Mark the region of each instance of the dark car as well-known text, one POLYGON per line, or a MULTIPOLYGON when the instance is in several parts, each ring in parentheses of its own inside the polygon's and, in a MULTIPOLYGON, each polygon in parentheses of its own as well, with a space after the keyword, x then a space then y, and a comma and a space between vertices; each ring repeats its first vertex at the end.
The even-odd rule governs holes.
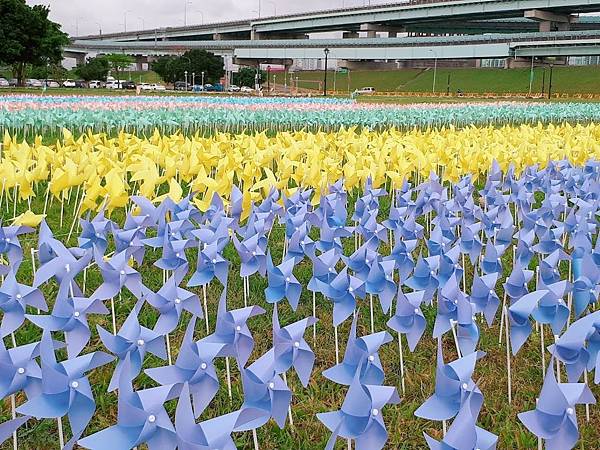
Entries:
POLYGON ((86 81, 82 80, 76 80, 75 83, 75 88, 87 88, 87 84, 86 81))
POLYGON ((124 89, 130 90, 134 90, 136 89, 136 85, 135 82, 131 81, 125 81, 121 83, 121 88, 124 89))
MULTIPOLYGON (((183 81, 178 81, 174 83, 174 89, 177 91, 185 91, 186 89, 186 83, 183 81)), ((191 87, 189 83, 188 82, 187 87, 189 89, 191 87)))

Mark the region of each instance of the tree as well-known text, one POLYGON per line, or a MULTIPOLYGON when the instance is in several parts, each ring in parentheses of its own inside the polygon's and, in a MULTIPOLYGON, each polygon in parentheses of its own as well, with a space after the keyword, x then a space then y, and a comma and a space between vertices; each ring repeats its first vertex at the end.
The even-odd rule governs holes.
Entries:
POLYGON ((58 81, 61 81, 68 78, 68 70, 63 67, 59 64, 50 64, 52 65, 36 66, 32 66, 26 71, 27 75, 27 78, 32 78, 42 80, 46 79, 50 79, 58 81))
POLYGON ((93 58, 88 58, 85 64, 77 66, 74 70, 75 74, 82 79, 87 81, 96 80, 105 80, 109 71, 111 67, 108 60, 104 56, 100 56, 93 58))
POLYGON ((201 82, 201 75, 204 71, 204 83, 217 83, 224 74, 223 59, 211 53, 204 50, 191 50, 178 57, 163 57, 152 63, 151 67, 164 81, 173 83, 177 81, 183 81, 185 78, 185 71, 188 71, 188 81, 192 84, 192 74, 195 73, 197 83, 201 82))
MULTIPOLYGON (((243 86, 254 87, 256 83, 256 69, 251 67, 242 67, 238 72, 233 74, 233 83, 239 86, 243 86)), ((266 72, 260 70, 259 75, 261 80, 266 80, 267 76, 266 72)))
POLYGON ((107 55, 104 57, 108 63, 110 67, 110 69, 115 71, 117 80, 120 80, 120 72, 128 67, 133 64, 134 60, 131 56, 117 53, 107 55))
POLYGON ((28 6, 24 0, 0 0, 0 63, 13 65, 13 73, 22 85, 27 65, 42 66, 61 63, 62 58, 62 47, 68 44, 68 36, 60 30, 60 25, 48 20, 49 8, 42 5, 28 6))

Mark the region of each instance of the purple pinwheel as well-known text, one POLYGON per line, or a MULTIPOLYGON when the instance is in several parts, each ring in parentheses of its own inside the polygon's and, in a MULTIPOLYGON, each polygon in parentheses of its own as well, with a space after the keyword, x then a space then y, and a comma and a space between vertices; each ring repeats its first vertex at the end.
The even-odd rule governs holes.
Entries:
POLYGON ((29 416, 21 416, 12 420, 8 420, 0 424, 0 446, 14 433, 25 423, 32 417, 29 416))
POLYGON ((203 313, 198 296, 178 286, 181 281, 182 275, 176 271, 156 293, 144 287, 144 297, 148 303, 158 310, 160 316, 153 330, 160 335, 165 335, 171 332, 177 327, 183 311, 187 311, 196 317, 203 318, 203 313))
POLYGON ((256 429, 264 425, 272 417, 280 428, 284 429, 287 413, 291 402, 292 394, 285 382, 275 371, 272 353, 268 352, 258 359, 247 368, 241 368, 244 401, 240 410, 240 414, 234 431, 246 431, 256 429))
POLYGON ((143 292, 141 275, 128 264, 129 252, 126 250, 115 254, 111 257, 109 261, 105 262, 101 258, 96 260, 102 274, 103 282, 90 297, 103 300, 115 297, 120 293, 124 286, 137 298, 141 298, 143 292))
POLYGON ((382 309, 385 314, 389 312, 393 299, 398 289, 393 279, 393 273, 395 265, 395 262, 391 260, 384 260, 379 256, 370 262, 370 269, 365 284, 365 289, 367 293, 378 296, 382 309))
POLYGON ((338 437, 355 440, 356 449, 382 450, 389 436, 382 418, 382 410, 388 404, 399 404, 400 400, 396 388, 389 386, 362 384, 358 373, 353 378, 342 406, 340 410, 317 414, 317 418, 333 433, 327 443, 326 450, 333 450, 338 437))
POLYGON ((580 404, 595 404, 595 398, 586 384, 582 383, 558 383, 553 369, 554 358, 551 358, 542 389, 535 409, 517 415, 519 419, 527 429, 539 438, 545 440, 545 448, 549 450, 569 450, 575 446, 579 438, 575 405, 580 404))
POLYGON ((304 338, 305 333, 307 328, 315 324, 318 320, 313 317, 306 318, 281 328, 279 323, 277 309, 277 305, 275 303, 273 313, 273 356, 275 371, 279 374, 287 372, 293 366, 304 388, 308 385, 309 379, 314 365, 315 357, 314 353, 304 338))
POLYGON ((85 374, 112 361, 113 357, 103 352, 95 352, 80 356, 58 363, 56 359, 53 342, 49 331, 44 331, 40 346, 42 391, 37 395, 33 396, 25 403, 17 408, 18 413, 39 418, 57 418, 68 415, 73 436, 66 444, 64 448, 69 449, 73 447, 85 429, 92 417, 96 408, 91 386, 85 374))
POLYGON ((30 233, 34 231, 33 228, 24 226, 12 226, 2 227, 0 223, 0 254, 7 255, 9 263, 9 266, 0 266, 0 274, 5 274, 11 269, 15 274, 23 259, 23 250, 18 238, 20 235, 30 233))
MULTIPOLYGON (((192 450, 210 450, 214 449, 231 450, 237 449, 231 435, 239 420, 241 412, 240 410, 196 424, 190 398, 190 389, 188 384, 184 382, 178 401, 175 417, 175 427, 177 435, 177 446, 179 449, 192 450)), ((245 414, 247 420, 254 420, 257 416, 252 417, 248 410, 245 414)))
POLYGON ((206 245, 203 249, 198 251, 198 257, 196 270, 187 284, 191 287, 208 285, 215 276, 220 281, 223 286, 227 286, 229 267, 229 263, 224 257, 222 253, 227 241, 222 241, 221 243, 215 242, 206 245))
POLYGON ((294 259, 288 259, 278 266, 274 267, 270 253, 267 254, 267 265, 268 287, 264 289, 267 303, 276 303, 286 297, 293 311, 297 310, 298 304, 302 290, 302 286, 293 274, 293 270, 295 262, 294 259))
POLYGON ((417 242, 416 240, 406 240, 398 239, 394 244, 394 246, 389 256, 383 258, 386 260, 393 260, 395 264, 394 268, 399 272, 400 280, 406 280, 415 267, 414 261, 412 257, 412 251, 416 248, 417 242))
MULTIPOLYGON (((53 277, 58 281, 60 289, 68 293, 72 290, 75 295, 80 295, 80 291, 73 279, 90 263, 92 256, 92 251, 87 251, 82 253, 81 249, 67 249, 62 243, 55 239, 51 238, 47 244, 48 247, 55 256, 43 264, 35 273, 33 286, 37 288, 49 280, 53 277)), ((44 261, 41 257, 42 254, 40 250, 40 261, 44 261)))
POLYGON ((117 363, 108 388, 109 392, 117 388, 120 382, 124 377, 132 381, 140 372, 147 351, 164 360, 167 358, 164 335, 140 325, 138 319, 138 315, 141 309, 142 301, 141 299, 131 311, 118 333, 114 335, 98 325, 97 328, 100 338, 107 349, 112 353, 117 356, 117 363), (125 361, 126 359, 130 362, 127 364, 128 370, 124 373, 125 361))
POLYGON ((123 362, 124 366, 119 384, 118 413, 117 424, 86 437, 78 441, 79 446, 93 450, 112 449, 130 449, 145 443, 150 450, 167 450, 176 448, 176 437, 175 430, 167 412, 164 407, 164 403, 170 398, 173 386, 163 386, 137 391, 133 390, 130 377, 125 375, 131 371, 130 367, 129 353, 123 362))
POLYGON ((384 331, 356 338, 356 331, 358 314, 356 314, 353 320, 347 343, 343 361, 341 363, 323 371, 322 375, 326 378, 338 384, 345 385, 350 385, 357 372, 360 377, 360 383, 367 384, 381 385, 384 380, 384 371, 379 356, 378 351, 381 346, 392 341, 392 337, 388 332, 384 331))
POLYGON ((252 306, 229 311, 227 309, 226 300, 227 290, 225 287, 220 297, 217 315, 216 328, 214 333, 200 340, 199 346, 206 343, 219 344, 225 344, 218 356, 230 356, 236 358, 240 367, 244 367, 254 347, 254 340, 250 331, 247 325, 247 321, 251 318, 266 312, 263 308, 256 306, 252 306))
POLYGON ((46 331, 64 331, 68 357, 71 358, 76 357, 85 347, 88 343, 91 335, 87 319, 88 314, 108 314, 109 312, 105 305, 99 299, 94 299, 79 297, 70 298, 59 293, 54 305, 51 315, 26 315, 27 319, 39 327, 46 331))
MULTIPOLYGON (((185 252, 186 249, 194 245, 194 241, 189 239, 170 239, 171 234, 164 233, 161 258, 154 263, 155 266, 163 270, 176 270, 182 267, 187 267, 188 263, 185 252)), ((171 223, 167 225, 171 227, 171 223)))
POLYGON ((21 326, 24 321, 26 308, 28 306, 32 306, 44 311, 48 310, 44 297, 39 289, 34 288, 18 283, 14 272, 9 272, 3 283, 0 287, 0 309, 3 313, 2 321, 0 325, 0 337, 5 337, 17 330, 21 326))
POLYGON ((80 248, 87 250, 92 250, 96 253, 103 255, 108 247, 108 233, 117 226, 111 221, 106 219, 104 215, 104 210, 102 209, 90 222, 89 218, 80 220, 82 231, 78 239, 80 248))
MULTIPOLYGON (((190 390, 193 397, 195 417, 199 417, 215 396, 219 388, 219 381, 214 364, 214 360, 225 344, 200 343, 193 340, 196 318, 192 317, 189 322, 186 331, 175 365, 147 369, 144 371, 148 376, 163 386, 172 385, 182 386, 185 382, 188 386, 188 397, 190 390)), ((172 393, 179 395, 178 391, 174 389, 172 393)))
POLYGON ((547 285, 556 283, 560 281, 560 275, 559 271, 557 267, 561 259, 560 251, 556 251, 540 261, 539 268, 540 281, 547 285))
POLYGON ((241 263, 240 275, 243 277, 247 277, 257 272, 264 276, 266 272, 266 265, 267 267, 266 256, 267 240, 265 235, 261 233, 255 233, 240 243, 234 233, 233 238, 234 245, 240 257, 241 263))
POLYGON ((316 279, 315 284, 318 290, 327 298, 333 302, 333 325, 337 327, 353 314, 356 308, 356 297, 364 298, 365 294, 365 282, 353 276, 348 274, 348 270, 345 266, 340 273, 328 283, 316 279))
POLYGON ((411 352, 415 349, 425 330, 426 326, 426 320, 420 308, 423 302, 425 293, 424 291, 418 291, 404 294, 400 288, 397 295, 396 312, 394 316, 387 321, 387 326, 400 334, 405 334, 408 342, 409 348, 411 352))
POLYGON ((333 248, 317 256, 312 257, 312 276, 308 284, 307 288, 314 292, 321 292, 323 295, 327 295, 326 292, 329 286, 337 276, 336 267, 341 257, 340 251, 336 248, 333 248))
POLYGON ((483 395, 472 379, 473 374, 477 360, 486 355, 482 352, 473 352, 448 364, 444 363, 441 339, 438 339, 438 346, 435 391, 415 412, 415 416, 425 419, 439 421, 447 420, 457 415, 463 403, 469 398, 473 408, 479 408, 483 403, 483 395))
POLYGON ((510 275, 503 286, 506 293, 513 301, 519 299, 528 293, 528 284, 534 275, 533 271, 525 269, 517 262, 514 267, 510 275))
POLYGON ((308 234, 310 230, 310 224, 304 221, 292 234, 289 238, 286 249, 285 258, 283 259, 293 259, 296 265, 300 263, 304 258, 305 256, 314 257, 314 242, 309 238, 308 234))
POLYGON ((567 292, 570 284, 565 280, 547 285, 541 282, 539 288, 549 291, 546 295, 540 299, 537 308, 532 312, 532 316, 539 324, 550 324, 553 334, 557 336, 560 334, 567 323, 570 312, 568 307, 565 303, 563 299, 567 292))
POLYGON ((537 307, 540 300, 550 292, 547 290, 537 290, 522 297, 509 307, 508 314, 510 318, 510 334, 511 346, 513 355, 516 355, 520 348, 525 343, 532 331, 531 323, 529 317, 537 307))
POLYGON ((499 275, 495 273, 481 276, 475 272, 471 291, 470 300, 474 306, 474 313, 483 313, 489 326, 491 327, 493 323, 500 302, 495 290, 496 283, 499 275))
POLYGON ((465 309, 466 295, 460 290, 456 277, 452 276, 446 283, 444 287, 440 290, 437 305, 437 313, 434 326, 433 335, 434 339, 440 337, 448 331, 452 329, 452 324, 458 320, 459 308, 465 309))
POLYGON ((499 246, 495 246, 488 242, 486 246, 484 257, 481 263, 481 268, 485 274, 489 274, 494 273, 499 274, 503 272, 502 264, 500 258, 502 254, 503 248, 499 246))
POLYGON ((587 254, 580 255, 581 251, 575 251, 572 256, 573 272, 574 283, 573 284, 573 304, 575 313, 575 317, 580 317, 588 307, 590 303, 595 302, 598 296, 600 280, 600 269, 595 264, 591 255, 587 254))
POLYGON ((439 284, 436 275, 436 271, 439 266, 439 256, 433 256, 425 258, 419 255, 412 277, 408 278, 405 283, 406 285, 415 291, 425 291, 425 300, 430 302, 439 284))
POLYGON ((434 439, 425 433, 424 435, 430 450, 473 450, 477 449, 484 450, 495 450, 498 440, 497 436, 475 425, 481 408, 481 404, 476 394, 472 391, 462 404, 458 413, 441 442, 434 439))

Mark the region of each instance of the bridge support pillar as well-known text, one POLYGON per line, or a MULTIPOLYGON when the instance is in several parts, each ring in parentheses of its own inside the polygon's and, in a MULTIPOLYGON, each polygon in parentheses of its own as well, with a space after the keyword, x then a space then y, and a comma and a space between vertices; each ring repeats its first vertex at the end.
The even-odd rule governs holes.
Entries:
POLYGON ((524 17, 539 22, 539 32, 564 31, 568 31, 570 28, 570 24, 576 20, 575 16, 567 14, 562 15, 547 11, 537 10, 530 10, 524 12, 524 17))
POLYGON ((144 64, 147 64, 147 71, 149 68, 149 58, 146 56, 142 56, 140 55, 135 57, 136 71, 144 71, 144 64))
POLYGON ((388 37, 397 37, 397 34, 400 33, 406 32, 406 29, 402 27, 391 27, 383 25, 373 24, 369 23, 365 23, 360 25, 360 31, 367 33, 367 38, 373 38, 377 37, 378 32, 388 33, 388 37))
POLYGON ((345 39, 359 38, 359 33, 357 32, 353 32, 343 32, 342 38, 345 39))

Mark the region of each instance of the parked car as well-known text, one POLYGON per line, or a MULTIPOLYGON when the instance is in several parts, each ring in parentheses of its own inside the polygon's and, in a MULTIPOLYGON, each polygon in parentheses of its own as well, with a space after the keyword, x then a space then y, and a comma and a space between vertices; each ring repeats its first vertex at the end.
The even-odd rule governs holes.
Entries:
POLYGON ((152 85, 148 83, 141 83, 137 86, 139 86, 140 90, 152 90, 152 85))
POLYGON ((76 87, 76 85, 75 81, 71 79, 68 79, 63 82, 63 87, 68 88, 72 88, 76 87))
POLYGON ((240 87, 236 85, 232 84, 231 86, 230 84, 228 91, 231 92, 240 92, 240 87))
POLYGON ((121 88, 124 89, 130 90, 134 90, 136 89, 136 85, 135 82, 131 81, 125 81, 121 83, 121 88))
POLYGON ((0 87, 8 87, 10 86, 9 81, 4 78, 0 78, 0 87))
POLYGON ((18 84, 18 80, 15 78, 13 78, 9 80, 9 86, 16 87, 18 84))
MULTIPOLYGON (((177 91, 185 91, 186 89, 186 83, 183 81, 178 81, 174 83, 174 89, 177 91)), ((188 82, 187 86, 188 90, 190 88, 190 84, 188 82)))
POLYGON ((371 95, 375 93, 375 88, 373 87, 364 87, 354 91, 354 94, 357 95, 371 95))
POLYGON ((108 89, 120 89, 122 84, 123 84, 123 81, 112 79, 114 80, 107 81, 105 87, 108 89))
POLYGON ((92 89, 96 89, 101 88, 103 83, 101 81, 97 80, 93 80, 89 82, 89 88, 92 89))
POLYGON ((201 85, 194 85, 191 90, 196 93, 203 92, 204 90, 203 86, 201 85))
POLYGON ((166 87, 163 85, 156 83, 152 84, 151 85, 151 89, 157 91, 166 91, 166 87))
POLYGON ((255 89, 252 88, 247 86, 243 86, 240 88, 240 92, 243 93, 251 93, 255 92, 255 89))
POLYGON ((87 88, 87 82, 84 80, 76 80, 75 83, 75 87, 78 88, 87 88))
POLYGON ((44 80, 42 84, 46 86, 48 88, 59 88, 61 84, 54 80, 48 79, 49 80, 44 80))
POLYGON ((34 88, 42 87, 43 85, 41 81, 36 79, 27 79, 25 84, 27 88, 28 87, 36 87, 34 88))

